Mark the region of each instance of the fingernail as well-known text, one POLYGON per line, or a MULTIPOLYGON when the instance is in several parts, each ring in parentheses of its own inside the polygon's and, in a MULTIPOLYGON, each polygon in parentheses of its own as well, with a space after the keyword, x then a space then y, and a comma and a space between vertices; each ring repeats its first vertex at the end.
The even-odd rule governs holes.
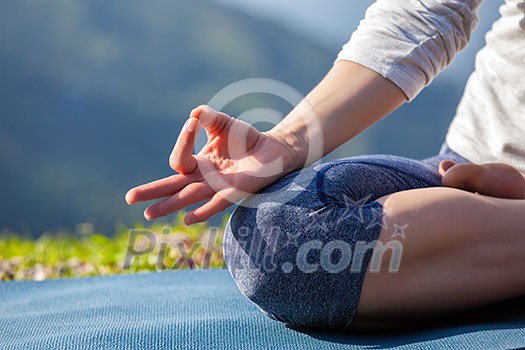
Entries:
POLYGON ((197 116, 195 114, 198 112, 200 112, 200 107, 197 107, 193 109, 190 113, 190 117, 193 118, 197 116))
POLYGON ((189 132, 193 132, 195 131, 197 127, 198 121, 196 118, 191 117, 187 122, 186 125, 186 127, 189 132))
POLYGON ((194 216, 190 213, 188 214, 184 217, 184 221, 186 225, 190 225, 193 224, 194 216))
POLYGON ((144 216, 147 221, 150 221, 152 219, 151 216, 147 213, 147 209, 145 212, 144 210, 144 216))
POLYGON ((127 192, 125 196, 125 200, 127 204, 131 204, 131 190, 127 192))

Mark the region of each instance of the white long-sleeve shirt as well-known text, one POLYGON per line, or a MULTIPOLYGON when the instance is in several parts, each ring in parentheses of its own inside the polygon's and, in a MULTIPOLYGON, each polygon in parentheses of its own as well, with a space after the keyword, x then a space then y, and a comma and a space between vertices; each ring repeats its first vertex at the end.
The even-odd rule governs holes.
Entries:
MULTIPOLYGON (((451 124, 446 139, 451 148, 465 158, 475 163, 503 162, 514 166, 525 174, 525 0, 507 0, 500 9, 501 17, 486 36, 487 45, 477 53, 475 69, 469 79, 455 117, 451 124)), ((397 85, 410 101, 443 70, 453 59, 456 53, 465 47, 477 23, 477 13, 481 0, 379 0, 367 10, 365 18, 338 55, 337 60, 350 60, 374 70, 397 85)))

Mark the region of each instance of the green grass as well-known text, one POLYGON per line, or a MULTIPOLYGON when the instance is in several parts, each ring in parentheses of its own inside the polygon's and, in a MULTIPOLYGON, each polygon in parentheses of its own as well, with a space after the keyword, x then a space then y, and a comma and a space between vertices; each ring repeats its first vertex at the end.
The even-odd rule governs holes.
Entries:
POLYGON ((45 233, 36 239, 26 238, 11 232, 0 232, 0 280, 41 280, 53 278, 91 276, 154 271, 166 269, 209 268, 220 268, 224 264, 222 250, 223 225, 219 228, 212 228, 204 224, 185 226, 180 215, 173 223, 168 225, 153 223, 147 226, 137 225, 133 228, 119 227, 111 238, 91 231, 89 225, 80 226, 79 232, 75 233, 62 231, 53 233, 45 233))

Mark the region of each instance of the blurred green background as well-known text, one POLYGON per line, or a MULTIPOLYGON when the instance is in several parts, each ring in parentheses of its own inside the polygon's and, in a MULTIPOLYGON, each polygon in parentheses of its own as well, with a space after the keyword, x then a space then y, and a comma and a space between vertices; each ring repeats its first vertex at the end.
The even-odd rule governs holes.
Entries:
MULTIPOLYGON (((226 0, 216 1, 83 1, 63 0, 49 1, 0 1, 0 229, 36 237, 47 231, 55 232, 62 228, 75 232, 87 222, 92 224, 92 230, 111 236, 117 224, 131 225, 142 221, 143 205, 128 207, 124 202, 124 193, 132 186, 171 174, 167 157, 182 125, 192 107, 206 102, 226 85, 242 79, 258 77, 281 80, 305 94, 319 81, 330 67, 341 46, 356 27, 370 1, 317 0, 299 1, 226 0)), ((331 158, 366 153, 390 153, 419 158, 431 155, 438 150, 461 95, 468 73, 472 70, 475 52, 483 43, 483 35, 497 16, 498 1, 483 4, 481 24, 469 47, 450 68, 415 100, 332 154, 331 158)), ((226 111, 235 115, 252 108, 275 108, 286 114, 292 107, 277 98, 259 96, 238 101, 226 107, 226 111)))

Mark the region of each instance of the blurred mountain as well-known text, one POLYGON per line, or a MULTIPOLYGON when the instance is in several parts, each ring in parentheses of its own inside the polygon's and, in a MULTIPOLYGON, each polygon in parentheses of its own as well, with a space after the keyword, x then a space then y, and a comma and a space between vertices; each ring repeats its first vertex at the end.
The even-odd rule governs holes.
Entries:
POLYGON ((111 231, 116 222, 132 223, 140 219, 144 206, 135 208, 126 206, 123 198, 127 189, 134 185, 170 174, 167 162, 169 153, 183 122, 192 108, 207 101, 224 86, 241 79, 259 77, 279 79, 292 85, 304 93, 318 81, 331 64, 331 55, 309 41, 287 32, 271 23, 208 1, 100 2, 63 0, 50 2, 20 1, 3 3, 0 15, 0 229, 5 227, 39 233, 43 230, 62 226, 71 227, 80 222, 93 221, 103 230, 111 231))
MULTIPOLYGON (((104 2, 59 0, 51 2, 20 0, 3 3, 0 15, 0 227, 38 235, 45 230, 61 227, 70 228, 81 222, 93 222, 98 230, 111 233, 116 222, 131 224, 142 219, 143 206, 127 207, 123 198, 126 190, 135 185, 171 174, 167 161, 170 150, 189 111, 198 104, 205 103, 222 88, 241 79, 260 77, 277 79, 291 85, 304 94, 316 84, 330 67, 338 49, 330 52, 315 42, 274 22, 215 2, 205 1, 104 2)), ((429 155, 438 148, 462 90, 443 81, 430 87, 416 100, 334 153, 331 157, 374 152, 385 152, 417 157, 429 155)), ((279 99, 264 95, 253 98, 251 94, 233 102, 224 110, 235 115, 249 108, 276 108, 285 114, 291 107, 279 99)))

